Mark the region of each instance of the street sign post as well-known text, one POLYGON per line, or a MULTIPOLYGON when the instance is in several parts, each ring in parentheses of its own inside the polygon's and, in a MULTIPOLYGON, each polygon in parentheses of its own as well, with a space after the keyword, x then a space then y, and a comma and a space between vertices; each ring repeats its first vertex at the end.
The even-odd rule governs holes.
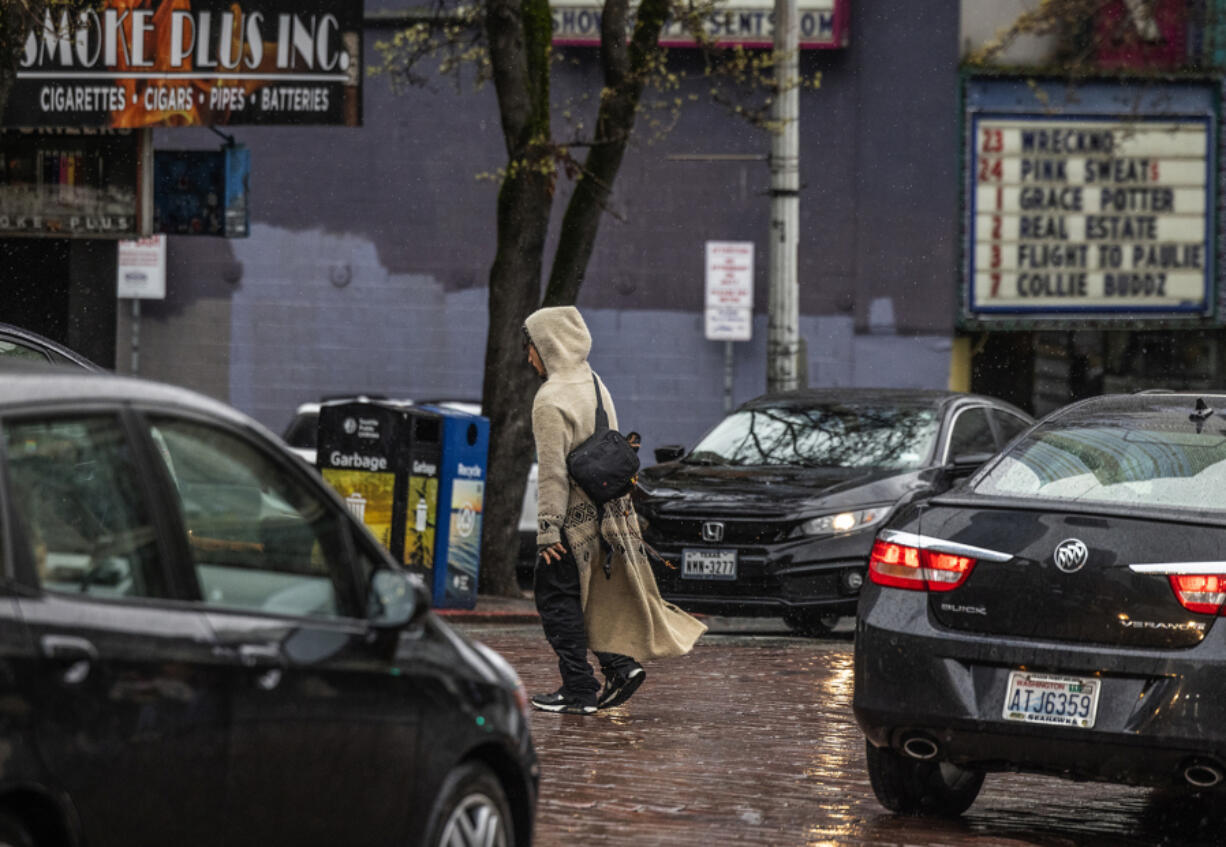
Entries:
POLYGON ((130 349, 132 374, 139 374, 140 319, 141 315, 140 304, 142 299, 166 299, 166 238, 163 234, 148 237, 117 242, 117 297, 131 299, 131 330, 130 349))
POLYGON ((734 361, 732 344, 736 341, 749 341, 752 336, 753 308, 753 278, 754 244, 750 242, 707 241, 706 249, 705 337, 710 340, 721 340, 725 342, 725 411, 731 411, 734 361))
POLYGON ((706 248, 705 334, 709 340, 748 341, 752 335, 754 243, 747 242, 707 241, 706 248))

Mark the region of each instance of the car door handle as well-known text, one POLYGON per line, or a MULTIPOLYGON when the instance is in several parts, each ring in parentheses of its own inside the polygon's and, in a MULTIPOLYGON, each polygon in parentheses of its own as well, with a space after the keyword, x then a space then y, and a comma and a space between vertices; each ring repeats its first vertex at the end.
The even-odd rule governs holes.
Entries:
POLYGON ((238 648, 239 661, 246 667, 282 667, 285 663, 280 646, 276 644, 240 644, 238 648))
POLYGON ((98 652, 94 645, 86 639, 80 637, 50 634, 42 636, 40 643, 44 656, 51 660, 72 662, 79 661, 95 661, 98 657, 98 652))
POLYGON ((89 641, 80 637, 50 634, 42 636, 40 644, 44 656, 54 662, 62 664, 64 668, 61 678, 65 684, 74 686, 82 683, 89 677, 93 663, 98 657, 97 648, 89 641))

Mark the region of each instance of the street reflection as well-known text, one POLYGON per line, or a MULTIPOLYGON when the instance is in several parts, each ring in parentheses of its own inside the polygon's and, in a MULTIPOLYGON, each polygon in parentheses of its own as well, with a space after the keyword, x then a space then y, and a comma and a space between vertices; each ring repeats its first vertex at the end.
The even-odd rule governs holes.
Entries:
MULTIPOLYGON (((698 847, 729 844, 775 847, 1016 847, 1029 844, 1049 847, 1204 847, 1221 843, 1224 813, 1190 801, 1157 797, 1147 790, 1013 774, 989 774, 980 798, 968 813, 955 820, 896 817, 876 803, 864 764, 864 740, 852 716, 853 644, 850 640, 783 637, 775 630, 739 619, 722 619, 717 634, 705 636, 690 657, 648 664, 648 683, 626 704, 593 717, 533 713, 532 727, 541 762, 542 781, 535 846, 568 847, 575 844, 698 847)), ((530 692, 556 685, 556 666, 537 626, 473 629, 472 633, 511 660, 530 692)))

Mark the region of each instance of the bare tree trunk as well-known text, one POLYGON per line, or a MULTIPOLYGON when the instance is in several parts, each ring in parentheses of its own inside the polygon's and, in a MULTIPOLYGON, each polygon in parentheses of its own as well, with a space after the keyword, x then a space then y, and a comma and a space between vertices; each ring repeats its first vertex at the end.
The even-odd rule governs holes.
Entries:
POLYGON ((497 248, 489 283, 489 327, 483 383, 483 406, 492 423, 483 523, 482 590, 490 594, 517 595, 515 569, 518 547, 517 526, 528 472, 533 456, 530 409, 537 382, 523 352, 521 326, 539 302, 545 240, 549 221, 555 175, 549 148, 549 58, 551 22, 548 0, 488 0, 486 22, 508 164, 497 205, 497 248))
POLYGON ((605 81, 596 122, 595 141, 586 158, 583 172, 568 202, 544 300, 546 306, 569 305, 574 303, 584 278, 604 211, 631 135, 653 55, 657 51, 660 33, 669 11, 668 0, 646 0, 640 5, 634 32, 628 45, 625 39, 628 0, 606 0, 602 19, 601 52, 605 81))
MULTIPOLYGON (((8 0, 0 0, 0 117, 3 116, 12 87, 15 82, 19 55, 23 45, 23 25, 25 18, 21 13, 19 5, 8 0)), ((41 4, 31 4, 33 9, 38 9, 41 4)))

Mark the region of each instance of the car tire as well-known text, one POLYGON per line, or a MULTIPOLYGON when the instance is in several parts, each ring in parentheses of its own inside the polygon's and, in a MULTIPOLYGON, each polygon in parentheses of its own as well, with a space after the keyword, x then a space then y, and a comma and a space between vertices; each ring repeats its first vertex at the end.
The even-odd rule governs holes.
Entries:
POLYGON ((6 812, 0 811, 0 847, 35 847, 35 842, 31 834, 19 819, 6 812))
POLYGON ((892 812, 905 815, 944 817, 956 817, 970 807, 980 792, 984 779, 983 771, 961 767, 945 762, 910 759, 888 748, 879 748, 866 740, 867 767, 872 787, 880 803, 892 812))
POLYGON ((789 610, 783 614, 784 623, 794 632, 800 635, 812 637, 829 637, 841 618, 840 614, 808 610, 803 611, 795 610, 789 610))
POLYGON ((426 845, 434 847, 515 847, 515 838, 513 820, 505 792, 498 779, 489 768, 478 762, 465 762, 456 767, 445 779, 432 815, 426 845))

